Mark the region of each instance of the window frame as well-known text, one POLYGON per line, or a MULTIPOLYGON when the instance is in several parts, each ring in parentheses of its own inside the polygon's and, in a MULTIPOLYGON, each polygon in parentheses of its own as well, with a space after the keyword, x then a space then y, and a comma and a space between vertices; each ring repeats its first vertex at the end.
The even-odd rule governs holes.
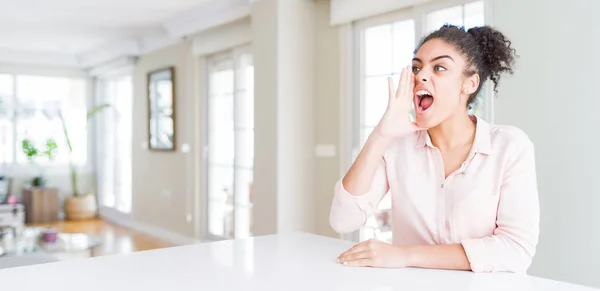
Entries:
MULTIPOLYGON (((345 114, 343 122, 349 123, 349 129, 346 133, 346 140, 342 139, 342 148, 346 149, 347 155, 342 157, 343 173, 353 162, 361 149, 361 139, 363 128, 363 120, 365 77, 365 32, 368 28, 407 20, 414 19, 415 37, 415 44, 417 45, 426 32, 428 14, 432 12, 478 1, 479 0, 448 0, 446 1, 435 1, 359 20, 351 23, 349 27, 351 42, 341 42, 342 47, 352 57, 351 69, 341 78, 342 83, 350 81, 352 84, 346 84, 350 91, 346 93, 342 92, 342 99, 348 98, 349 107, 350 114, 345 114), (349 146, 344 144, 350 142, 349 146)), ((482 118, 493 125, 494 122, 494 96, 492 86, 482 87, 482 118)), ((493 0, 482 0, 484 7, 484 25, 493 25, 493 0)), ((358 241, 362 238, 363 226, 358 231, 342 236, 343 238, 354 241, 358 241)))

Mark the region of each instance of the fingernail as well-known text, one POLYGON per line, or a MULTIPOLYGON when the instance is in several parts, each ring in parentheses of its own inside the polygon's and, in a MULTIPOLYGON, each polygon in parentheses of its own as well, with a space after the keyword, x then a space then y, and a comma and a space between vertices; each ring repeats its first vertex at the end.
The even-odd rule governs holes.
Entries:
POLYGON ((349 263, 345 261, 344 263, 343 261, 343 265, 347 265, 349 263))

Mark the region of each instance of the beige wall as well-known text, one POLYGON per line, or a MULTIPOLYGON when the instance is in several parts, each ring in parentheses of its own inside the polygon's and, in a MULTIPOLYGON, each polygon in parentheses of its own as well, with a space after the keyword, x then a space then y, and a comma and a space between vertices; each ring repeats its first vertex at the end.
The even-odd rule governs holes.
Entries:
POLYGON ((278 70, 277 59, 278 55, 277 38, 277 28, 273 18, 277 13, 276 1, 268 0, 255 2, 252 6, 252 31, 254 36, 252 46, 253 47, 255 94, 255 162, 253 193, 254 213, 254 235, 270 234, 277 231, 277 171, 278 160, 277 149, 277 97, 278 83, 272 79, 277 76, 278 70))
POLYGON ((189 220, 194 210, 194 168, 195 162, 194 151, 185 154, 179 150, 182 144, 187 143, 192 148, 196 147, 194 133, 199 131, 199 124, 194 124, 195 101, 194 91, 195 61, 191 53, 191 47, 189 43, 183 43, 143 56, 138 61, 134 74, 134 79, 133 146, 133 213, 134 219, 142 223, 190 237, 194 236, 194 229, 193 220, 189 220), (147 87, 147 73, 152 70, 175 65, 176 116, 177 152, 154 152, 143 148, 147 146, 148 135, 147 122, 148 118, 147 87))
POLYGON ((253 192, 255 208, 254 215, 256 224, 255 233, 259 235, 295 231, 315 232, 314 172, 315 162, 314 152, 315 48, 315 3, 311 1, 262 0, 252 4, 252 18, 253 48, 255 72, 255 181, 253 192))
POLYGON ((333 157, 317 157, 315 167, 315 203, 316 225, 315 232, 321 235, 338 236, 329 225, 329 211, 333 195, 333 188, 340 175, 340 154, 338 142, 340 138, 340 54, 339 29, 329 25, 330 13, 329 1, 317 1, 316 18, 316 50, 315 57, 316 61, 315 74, 316 89, 315 102, 315 144, 335 145, 337 149, 337 155, 333 157))

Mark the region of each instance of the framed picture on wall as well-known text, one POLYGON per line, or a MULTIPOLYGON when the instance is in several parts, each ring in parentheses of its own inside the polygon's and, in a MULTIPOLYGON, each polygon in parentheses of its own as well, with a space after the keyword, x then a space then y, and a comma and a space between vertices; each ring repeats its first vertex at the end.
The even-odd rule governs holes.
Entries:
POLYGON ((175 115, 175 71, 174 67, 168 67, 149 72, 147 76, 148 82, 148 106, 149 114, 148 119, 149 149, 161 151, 174 151, 176 146, 175 115))

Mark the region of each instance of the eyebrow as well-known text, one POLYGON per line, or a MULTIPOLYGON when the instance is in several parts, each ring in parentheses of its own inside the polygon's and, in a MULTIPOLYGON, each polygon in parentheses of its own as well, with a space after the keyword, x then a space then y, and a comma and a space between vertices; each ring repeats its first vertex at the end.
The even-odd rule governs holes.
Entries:
MULTIPOLYGON (((432 59, 431 58, 431 62, 435 61, 440 59, 447 58, 453 61, 454 61, 454 59, 448 55, 443 55, 436 57, 432 59)), ((415 61, 421 63, 422 63, 421 59, 415 57, 414 59, 413 57, 413 61, 415 61)))

